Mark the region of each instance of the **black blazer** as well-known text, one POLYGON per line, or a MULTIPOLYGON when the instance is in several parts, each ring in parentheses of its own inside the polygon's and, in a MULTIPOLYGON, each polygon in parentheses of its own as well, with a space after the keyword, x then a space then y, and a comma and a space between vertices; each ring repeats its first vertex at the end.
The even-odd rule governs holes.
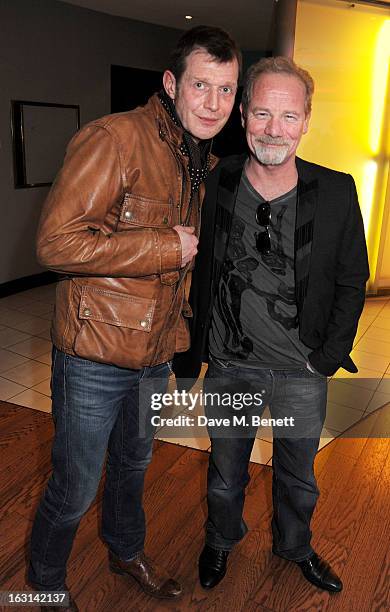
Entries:
MULTIPOLYGON (((357 368, 349 356, 352 347, 365 297, 365 284, 369 277, 369 270, 363 224, 354 181, 350 175, 339 172, 296 158, 298 177, 298 193, 295 236, 294 240, 296 292, 300 340, 313 350, 309 355, 310 362, 321 374, 331 376, 340 366, 351 372, 356 372, 357 368)), ((173 365, 177 377, 193 379, 198 377, 202 361, 208 361, 208 335, 215 291, 218 286, 221 268, 218 262, 222 250, 226 248, 229 236, 229 219, 233 216, 237 192, 246 156, 230 156, 221 162, 208 178, 206 184, 206 196, 203 204, 200 240, 193 276, 189 300, 193 311, 193 317, 190 321, 191 347, 189 351, 175 356, 173 365), (221 229, 219 221, 221 208, 225 219, 225 230, 221 229)))

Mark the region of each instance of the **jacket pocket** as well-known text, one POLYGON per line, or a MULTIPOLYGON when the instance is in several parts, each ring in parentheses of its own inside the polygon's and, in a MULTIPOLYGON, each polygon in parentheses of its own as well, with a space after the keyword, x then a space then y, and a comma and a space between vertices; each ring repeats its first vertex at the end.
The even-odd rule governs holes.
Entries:
POLYGON ((156 301, 155 299, 140 297, 111 291, 94 286, 89 285, 82 288, 79 310, 79 318, 92 321, 97 321, 115 326, 124 327, 150 332, 156 301))
POLYGON ((156 299, 129 295, 104 289, 96 286, 88 285, 82 287, 78 314, 82 324, 80 329, 75 339, 74 350, 77 355, 90 360, 113 364, 123 367, 138 369, 142 367, 150 349, 150 341, 153 318, 156 304, 156 299))
POLYGON ((170 202, 163 200, 159 200, 136 195, 128 193, 125 193, 120 215, 120 221, 129 225, 160 228, 167 228, 171 226, 172 222, 172 206, 170 202))

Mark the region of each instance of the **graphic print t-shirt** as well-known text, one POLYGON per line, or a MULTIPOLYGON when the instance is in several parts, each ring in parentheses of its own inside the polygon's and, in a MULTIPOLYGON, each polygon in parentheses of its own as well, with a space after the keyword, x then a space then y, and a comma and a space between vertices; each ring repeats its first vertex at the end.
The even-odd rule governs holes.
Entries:
POLYGON ((209 339, 210 352, 214 357, 249 366, 279 369, 304 366, 310 351, 299 339, 297 309, 295 299, 294 260, 294 236, 297 192, 296 188, 270 202, 271 216, 269 231, 271 239, 271 252, 267 254, 259 253, 256 248, 256 234, 266 229, 256 223, 256 211, 259 204, 265 201, 250 183, 244 172, 239 186, 229 242, 213 310, 209 339))

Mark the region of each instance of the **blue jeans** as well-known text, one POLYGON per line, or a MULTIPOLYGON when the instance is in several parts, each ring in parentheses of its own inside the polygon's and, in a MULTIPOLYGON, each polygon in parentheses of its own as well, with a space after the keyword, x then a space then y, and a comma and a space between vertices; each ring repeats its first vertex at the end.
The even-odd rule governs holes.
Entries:
MULTIPOLYGON (((271 418, 294 417, 295 426, 290 436, 286 429, 274 431, 273 450, 273 517, 272 522, 273 552, 287 559, 297 561, 307 558, 312 552, 310 523, 319 493, 314 474, 313 465, 326 412, 327 382, 326 377, 305 368, 280 370, 241 368, 224 361, 210 361, 205 383, 205 392, 234 388, 253 393, 258 392, 262 393, 263 403, 261 407, 249 407, 240 411, 239 416, 243 414, 261 416, 265 406, 269 405, 271 418)), ((214 429, 208 428, 212 442, 208 473, 208 517, 206 525, 206 543, 215 548, 230 550, 247 533, 247 527, 242 517, 245 497, 245 488, 249 482, 248 465, 257 430, 248 417, 249 425, 229 437, 221 437, 214 429)), ((206 407, 206 416, 215 417, 215 411, 206 407)))
POLYGON ((106 476, 102 515, 102 536, 112 552, 124 560, 131 559, 144 548, 145 520, 142 502, 145 472, 152 456, 152 446, 155 429, 150 426, 150 403, 138 401, 141 380, 152 380, 157 392, 165 392, 170 371, 168 363, 139 370, 126 369, 73 357, 54 348, 52 371, 53 416, 55 431, 52 452, 53 471, 37 511, 32 531, 29 581, 39 590, 57 590, 64 587, 66 575, 66 565, 80 520, 95 498, 107 451, 106 476), (142 418, 149 422, 144 438, 137 434, 142 418))

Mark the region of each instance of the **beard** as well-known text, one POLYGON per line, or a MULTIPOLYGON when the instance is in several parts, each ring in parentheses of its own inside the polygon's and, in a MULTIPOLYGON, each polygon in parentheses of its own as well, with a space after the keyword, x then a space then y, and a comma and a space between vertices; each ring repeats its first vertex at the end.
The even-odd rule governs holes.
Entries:
POLYGON ((279 165, 283 163, 287 156, 290 147, 290 143, 282 138, 275 138, 264 136, 260 139, 257 139, 254 143, 254 153, 257 160, 264 165, 279 165), (270 144, 273 145, 278 145, 277 148, 266 146, 270 144))

